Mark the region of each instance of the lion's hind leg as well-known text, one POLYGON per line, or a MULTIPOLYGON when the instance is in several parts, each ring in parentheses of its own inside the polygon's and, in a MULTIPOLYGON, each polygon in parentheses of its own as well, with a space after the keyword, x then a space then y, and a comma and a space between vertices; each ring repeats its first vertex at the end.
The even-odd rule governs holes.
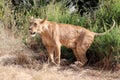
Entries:
POLYGON ((94 37, 89 35, 85 35, 85 33, 83 36, 79 37, 79 38, 76 45, 76 50, 78 57, 78 61, 79 61, 83 64, 81 65, 85 65, 85 64, 87 61, 86 52, 91 45, 94 39, 94 37))

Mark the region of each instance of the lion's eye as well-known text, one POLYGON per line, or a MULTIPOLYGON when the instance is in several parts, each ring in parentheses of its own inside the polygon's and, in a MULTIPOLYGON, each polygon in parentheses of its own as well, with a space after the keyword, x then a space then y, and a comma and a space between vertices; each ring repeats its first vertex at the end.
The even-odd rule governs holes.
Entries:
POLYGON ((35 26, 37 26, 37 23, 32 24, 35 26))

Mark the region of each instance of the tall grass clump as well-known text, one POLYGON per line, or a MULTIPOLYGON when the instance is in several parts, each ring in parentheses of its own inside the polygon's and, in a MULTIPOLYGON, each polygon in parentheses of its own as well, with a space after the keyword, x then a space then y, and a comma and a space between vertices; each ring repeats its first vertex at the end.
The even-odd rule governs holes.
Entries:
POLYGON ((110 23, 111 18, 115 19, 118 24, 120 23, 120 19, 119 21, 120 15, 120 4, 119 6, 120 2, 119 0, 101 0, 100 3, 99 9, 96 11, 96 15, 97 21, 98 19, 100 23, 102 20, 103 20, 110 23))
MULTIPOLYGON (((16 26, 19 23, 20 19, 23 19, 18 17, 18 18, 16 18, 16 14, 14 13, 15 11, 14 8, 10 0, 7 0, 2 2, 2 17, 1 17, 1 20, 3 22, 4 26, 5 29, 11 30, 12 33, 16 34, 16 35, 20 33, 17 33, 18 32, 18 28, 19 26, 16 26), (17 33, 17 34, 16 33, 17 33)), ((20 16, 19 12, 17 15, 19 15, 20 16)))

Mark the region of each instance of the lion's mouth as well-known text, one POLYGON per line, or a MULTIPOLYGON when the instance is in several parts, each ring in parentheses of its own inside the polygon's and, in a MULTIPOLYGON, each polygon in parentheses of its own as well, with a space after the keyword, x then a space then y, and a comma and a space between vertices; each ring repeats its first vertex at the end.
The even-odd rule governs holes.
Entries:
POLYGON ((31 32, 31 36, 34 37, 36 34, 36 32, 31 32))
POLYGON ((32 35, 36 34, 36 32, 31 32, 31 36, 32 35))

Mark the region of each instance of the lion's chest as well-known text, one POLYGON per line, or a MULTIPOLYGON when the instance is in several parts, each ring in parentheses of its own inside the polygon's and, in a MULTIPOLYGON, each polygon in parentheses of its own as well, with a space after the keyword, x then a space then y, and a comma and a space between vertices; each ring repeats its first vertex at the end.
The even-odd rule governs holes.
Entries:
POLYGON ((55 43, 51 37, 49 35, 45 34, 40 37, 42 37, 42 41, 45 46, 54 46, 55 44, 55 43))

